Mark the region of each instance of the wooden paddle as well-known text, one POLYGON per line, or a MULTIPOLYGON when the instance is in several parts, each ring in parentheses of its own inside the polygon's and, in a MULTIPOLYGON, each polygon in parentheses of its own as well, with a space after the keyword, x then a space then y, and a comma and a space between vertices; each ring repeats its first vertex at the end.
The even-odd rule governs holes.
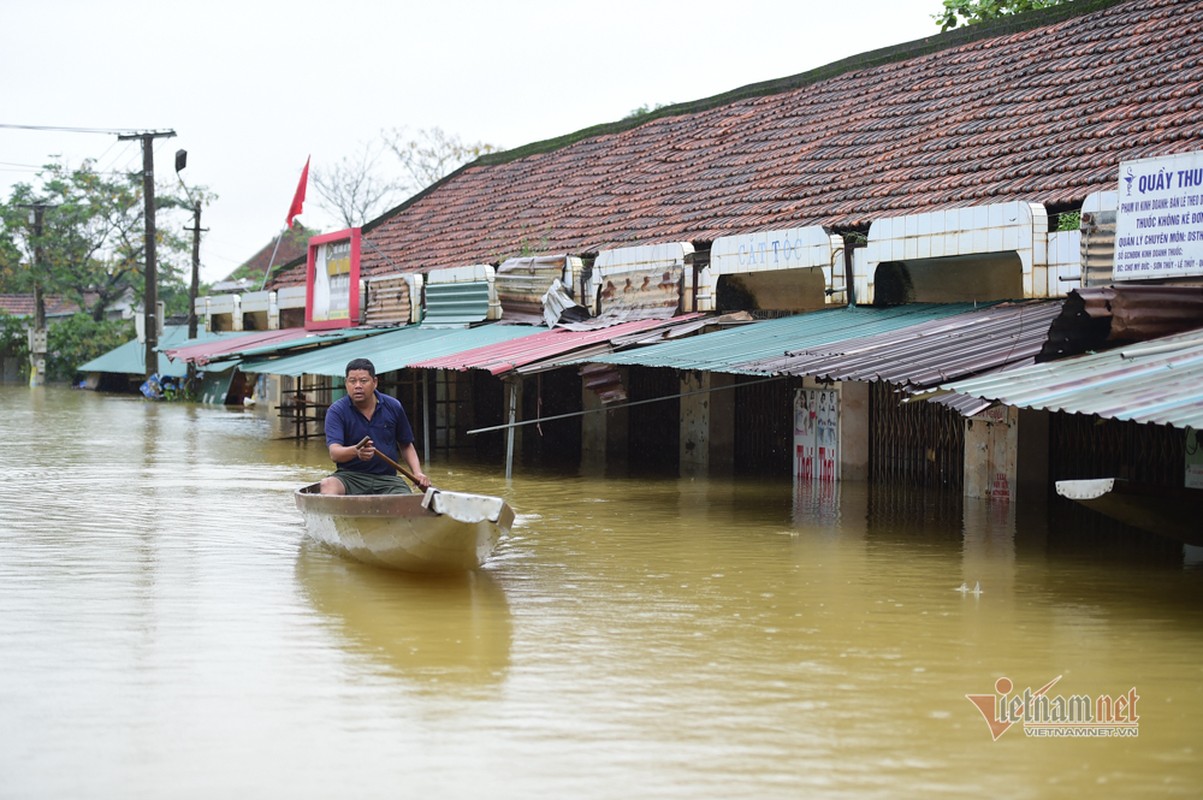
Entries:
MULTIPOLYGON (((388 464, 399 472, 421 490, 421 485, 419 480, 410 471, 378 449, 375 449, 375 455, 383 460, 388 464)), ((355 446, 357 450, 366 444, 370 438, 366 436, 355 446)), ((428 488, 434 488, 433 486, 428 488)))
MULTIPOLYGON (((431 485, 426 491, 421 506, 436 514, 445 515, 458 522, 475 525, 488 521, 508 531, 514 521, 514 513, 501 498, 455 492, 444 492, 431 485)), ((420 483, 415 476, 404 467, 377 449, 374 453, 421 489, 420 483)), ((366 437, 355 446, 362 447, 370 437, 366 437)))

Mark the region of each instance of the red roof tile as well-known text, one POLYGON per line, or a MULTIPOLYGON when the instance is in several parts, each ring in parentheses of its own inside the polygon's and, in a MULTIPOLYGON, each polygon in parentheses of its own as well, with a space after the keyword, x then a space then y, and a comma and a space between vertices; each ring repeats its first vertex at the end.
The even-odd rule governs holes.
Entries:
POLYGON ((271 266, 279 267, 291 261, 307 256, 309 238, 318 234, 318 231, 306 228, 302 225, 297 225, 288 229, 277 245, 275 238, 263 246, 259 251, 230 274, 225 280, 241 278, 254 278, 259 281, 271 266))
MULTIPOLYGON (((628 121, 480 159, 365 228, 364 274, 499 261, 527 249, 583 254, 622 245, 671 241, 709 242, 721 235, 803 225, 862 226, 875 219, 953 207, 1020 200, 1055 206, 1076 206, 1092 191, 1115 189, 1120 160, 1203 149, 1203 4, 1195 0, 1136 0, 1114 3, 1081 1, 987 27, 975 27, 860 56, 813 72, 662 110, 646 122, 628 121)), ((298 282, 304 270, 291 270, 277 284, 298 282)))
MULTIPOLYGON (((14 316, 31 317, 35 316, 35 299, 33 294, 0 294, 0 311, 14 316)), ((44 297, 43 302, 44 313, 48 316, 69 316, 81 310, 77 304, 63 297, 53 295, 44 297)))

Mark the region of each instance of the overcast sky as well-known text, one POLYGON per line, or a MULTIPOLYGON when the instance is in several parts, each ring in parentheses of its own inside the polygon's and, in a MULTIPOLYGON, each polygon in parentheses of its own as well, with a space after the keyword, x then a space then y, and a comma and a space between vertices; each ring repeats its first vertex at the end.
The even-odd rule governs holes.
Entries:
MULTIPOLYGON (((511 148, 623 118, 635 108, 701 99, 751 83, 789 76, 859 53, 936 34, 940 0, 856 0, 816 3, 763 0, 610 0, 606 3, 535 0, 513 2, 370 0, 335 2, 252 0, 181 3, 170 0, 44 0, 5 4, 0 16, 4 37, 0 60, 6 78, 0 124, 137 131, 174 129, 177 137, 156 140, 155 163, 158 179, 173 179, 175 150, 189 151, 183 179, 220 195, 203 216, 202 280, 221 279, 279 234, 307 156, 316 170, 350 156, 392 127, 440 128, 463 139, 511 148)), ((6 198, 12 182, 33 181, 37 167, 62 154, 72 166, 92 157, 100 170, 140 170, 140 144, 108 134, 47 132, 0 127, 0 184, 6 198)), ((300 221, 321 231, 339 229, 311 185, 300 221)))

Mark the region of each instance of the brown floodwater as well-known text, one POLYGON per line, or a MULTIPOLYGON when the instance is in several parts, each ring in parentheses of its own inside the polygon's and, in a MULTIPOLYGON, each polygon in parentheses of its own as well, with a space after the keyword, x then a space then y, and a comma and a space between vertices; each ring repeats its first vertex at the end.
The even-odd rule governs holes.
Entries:
POLYGON ((427 467, 437 486, 504 495, 519 514, 516 526, 481 573, 440 579, 394 573, 349 563, 307 541, 291 492, 328 469, 323 444, 273 440, 267 412, 160 403, 66 389, 5 386, 0 398, 0 797, 38 797, 555 797, 874 798, 915 797, 1198 796, 1203 787, 1198 738, 1203 710, 1203 573, 1197 550, 1102 537, 1047 518, 1044 512, 850 484, 822 494, 796 493, 788 479, 634 477, 519 465, 507 483, 501 465, 435 461, 427 467), (1100 702, 1125 712, 1101 724, 1051 714, 1100 702), (1021 699, 1060 677, 1043 702, 1021 699))

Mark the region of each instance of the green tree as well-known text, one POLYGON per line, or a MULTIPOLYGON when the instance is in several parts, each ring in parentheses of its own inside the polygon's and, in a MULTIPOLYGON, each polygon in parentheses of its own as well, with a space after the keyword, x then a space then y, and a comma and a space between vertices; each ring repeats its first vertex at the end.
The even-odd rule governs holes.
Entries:
POLYGON ((971 25, 996 19, 1006 16, 1061 4, 1072 0, 943 0, 943 12, 932 16, 934 20, 939 23, 941 31, 947 31, 961 25, 971 25))
MULTIPOLYGON (((140 172, 111 177, 98 173, 90 160, 73 169, 61 162, 46 165, 37 175, 37 186, 25 183, 15 185, 7 202, 0 206, 0 291, 29 293, 36 279, 45 293, 63 295, 99 321, 107 308, 131 292, 137 302, 144 292, 144 237, 142 184, 140 172), (36 205, 44 205, 40 238, 36 232, 31 208, 36 205), (35 251, 41 247, 40 274, 34 275, 35 251)), ((191 209, 191 203, 174 195, 172 186, 156 191, 156 260, 159 285, 168 294, 183 286, 181 265, 190 262, 190 242, 183 237, 184 217, 178 213, 158 214, 158 210, 191 209)))
POLYGON ((73 379, 79 366, 100 356, 131 340, 136 335, 133 320, 95 320, 88 313, 80 312, 48 328, 48 351, 46 361, 46 376, 49 381, 68 381, 73 379))
MULTIPOLYGON (((80 312, 50 326, 48 332, 48 350, 46 362, 46 377, 50 382, 72 381, 79 366, 131 340, 135 334, 134 321, 121 319, 96 321, 88 313, 80 312)), ((30 354, 28 337, 29 319, 10 315, 0 310, 0 355, 19 363, 22 376, 28 376, 30 354)))
POLYGON ((670 104, 658 103, 652 106, 645 103, 639 107, 631 110, 623 119, 634 119, 648 116, 654 112, 670 104))
POLYGON ((0 310, 0 354, 6 358, 15 360, 26 371, 29 364, 28 319, 11 315, 4 311, 0 310))

